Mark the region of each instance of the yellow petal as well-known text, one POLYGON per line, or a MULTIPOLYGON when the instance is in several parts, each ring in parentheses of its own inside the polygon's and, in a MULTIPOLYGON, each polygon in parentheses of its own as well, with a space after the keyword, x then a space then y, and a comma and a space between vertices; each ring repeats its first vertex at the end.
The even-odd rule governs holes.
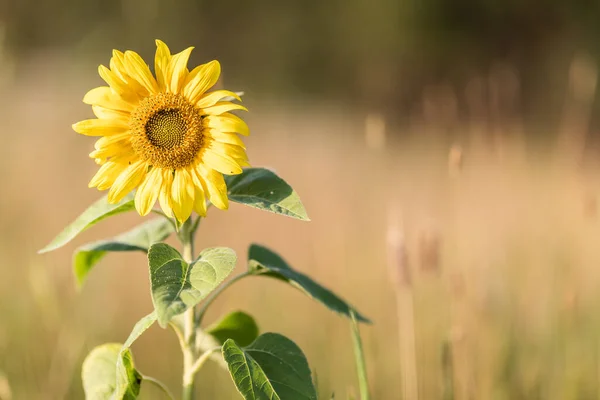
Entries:
POLYGON ((114 135, 126 132, 130 129, 129 128, 126 122, 120 119, 113 119, 109 120, 101 119, 90 119, 86 120, 80 121, 72 125, 72 128, 78 133, 89 136, 99 136, 114 135))
POLYGON ((117 151, 122 148, 129 148, 130 140, 131 136, 129 132, 124 132, 126 133, 121 133, 102 137, 98 139, 94 145, 95 149, 99 150, 102 149, 108 149, 114 147, 117 151))
POLYGON ((134 157, 134 153, 132 148, 128 141, 121 141, 123 142, 106 147, 98 148, 89 154, 89 157, 95 159, 106 159, 110 157, 134 157))
POLYGON ((130 51, 125 51, 125 67, 127 74, 133 78, 147 89, 151 93, 156 93, 158 89, 157 83, 148 66, 140 56, 136 52, 130 51))
POLYGON ((135 206, 141 216, 145 216, 150 212, 157 200, 162 184, 162 174, 159 168, 152 168, 146 176, 146 179, 142 182, 137 190, 135 197, 135 206))
POLYGON ((109 87, 104 86, 95 88, 86 93, 84 97, 83 102, 90 105, 96 105, 110 110, 131 111, 135 108, 135 105, 126 101, 112 91, 109 87))
POLYGON ((188 171, 192 179, 194 186, 194 210, 199 216, 206 217, 207 208, 205 194, 204 190, 204 186, 195 168, 191 167, 188 171))
POLYGON ((171 74, 171 78, 169 82, 169 88, 172 93, 180 93, 182 87, 188 74, 187 65, 193 47, 190 47, 177 54, 173 55, 169 67, 169 71, 171 74))
POLYGON ((125 63, 125 58, 124 53, 117 50, 113 50, 113 56, 110 61, 110 67, 112 71, 124 81, 127 85, 129 90, 136 94, 140 99, 149 96, 149 91, 145 87, 134 79, 126 72, 125 63))
POLYGON ((117 50, 113 50, 112 56, 110 62, 110 69, 118 76, 124 81, 127 81, 126 77, 128 76, 126 72, 124 61, 124 54, 117 50))
POLYGON ((191 177, 186 169, 179 169, 175 171, 173 180, 171 196, 173 212, 178 221, 185 222, 191 214, 194 204, 194 185, 191 177))
POLYGON ((142 161, 138 161, 127 166, 127 167, 116 179, 108 193, 108 202, 113 204, 121 200, 126 195, 139 185, 146 175, 147 167, 146 163, 142 161))
POLYGON ((98 171, 91 180, 87 186, 91 188, 96 187, 100 190, 104 190, 109 188, 114 182, 120 174, 124 171, 127 166, 127 163, 120 163, 108 161, 100 167, 98 171))
POLYGON ((217 129, 204 129, 203 134, 209 137, 218 142, 232 144, 240 147, 246 150, 246 146, 238 135, 234 133, 223 132, 217 129))
POLYGON ((209 167, 215 170, 224 174, 231 175, 235 175, 241 173, 242 169, 237 162, 230 157, 211 150, 207 148, 203 151, 202 156, 202 161, 209 167))
POLYGON ((171 218, 173 218, 173 214, 171 196, 171 190, 173 179, 173 174, 172 170, 161 169, 162 179, 163 183, 159 195, 159 203, 164 213, 171 218))
POLYGON ((224 210, 228 209, 228 204, 227 187, 222 174, 199 163, 196 167, 196 171, 197 175, 204 184, 205 188, 208 193, 210 202, 220 209, 224 210))
POLYGON ((168 76, 168 68, 171 60, 171 56, 170 51, 167 45, 163 42, 159 40, 156 40, 156 45, 157 47, 155 57, 155 72, 159 91, 164 92, 166 88, 168 82, 170 82, 170 76, 168 76))
POLYGON ((207 146, 209 150, 211 150, 224 156, 228 156, 235 159, 236 158, 247 160, 247 156, 246 151, 242 147, 231 144, 219 142, 219 141, 212 140, 207 146))
POLYGON ((113 90, 120 95, 127 93, 129 89, 124 81, 112 71, 103 65, 98 66, 98 72, 101 77, 111 88, 113 90))
POLYGON ((223 132, 235 132, 245 136, 249 136, 249 129, 246 123, 239 117, 233 114, 225 113, 217 116, 215 115, 210 115, 203 118, 203 125, 210 128, 215 128, 223 132))
POLYGON ((193 69, 189 74, 185 82, 183 90, 183 94, 192 104, 197 102, 204 93, 216 83, 220 75, 221 70, 219 62, 215 60, 199 66, 193 69))
POLYGON ((200 108, 204 108, 212 106, 222 99, 226 97, 232 97, 240 101, 241 101, 240 97, 236 93, 226 90, 217 90, 212 92, 204 94, 195 104, 200 108))
POLYGON ((234 110, 239 110, 248 111, 243 105, 237 104, 225 101, 226 102, 219 102, 214 105, 210 107, 204 108, 202 110, 203 114, 214 115, 218 115, 234 110))
POLYGON ((128 124, 131 114, 128 112, 115 110, 111 110, 97 105, 92 105, 92 109, 95 116, 101 119, 108 119, 106 120, 116 119, 120 120, 122 124, 123 123, 128 124))

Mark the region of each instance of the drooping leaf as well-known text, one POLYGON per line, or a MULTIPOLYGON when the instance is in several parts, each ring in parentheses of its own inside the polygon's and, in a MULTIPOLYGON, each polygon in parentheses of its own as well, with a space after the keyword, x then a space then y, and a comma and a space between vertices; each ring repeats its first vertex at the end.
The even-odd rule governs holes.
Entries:
POLYGON ((266 399, 273 400, 300 400, 307 399, 312 400, 317 398, 316 391, 312 381, 309 365, 301 349, 289 339, 276 333, 265 333, 257 338, 250 346, 242 348, 236 344, 234 340, 228 339, 222 347, 223 356, 228 365, 231 376, 238 390, 245 399, 250 400, 266 399))
POLYGON ((235 252, 230 249, 222 247, 205 249, 201 252, 199 258, 190 265, 185 262, 177 250, 164 243, 159 243, 151 246, 148 256, 150 271, 152 298, 160 326, 164 328, 173 317, 196 305, 221 283, 231 272, 235 266, 236 259, 235 252))
POLYGON ((149 328, 155 323, 157 319, 156 312, 152 312, 141 319, 136 323, 129 336, 123 345, 123 348, 130 348, 134 341, 135 341, 149 328))
POLYGON ((233 339, 239 346, 248 346, 258 337, 259 329, 253 317, 246 313, 241 311, 236 311, 227 315, 217 322, 205 329, 205 332, 216 338, 216 339, 221 346, 227 339, 233 339))
POLYGON ((63 246, 82 232, 96 224, 104 219, 117 214, 133 210, 134 209, 133 194, 129 194, 116 204, 109 204, 106 196, 97 201, 90 206, 59 234, 46 246, 37 253, 43 253, 55 250, 63 246))
POLYGON ((165 219, 161 218, 148 221, 128 231, 113 238, 94 242, 85 245, 78 248, 74 254, 73 259, 73 265, 74 271, 78 285, 81 286, 92 268, 109 252, 134 251, 140 251, 147 252, 150 246, 167 238, 174 230, 173 224, 165 219))
POLYGON ((302 203, 298 195, 284 180, 280 178, 272 171, 262 168, 246 168, 241 174, 225 177, 228 190, 228 196, 231 201, 236 202, 260 209, 306 221, 310 220, 302 203))
POLYGON ((139 379, 141 381, 141 375, 133 368, 133 361, 130 348, 134 341, 138 339, 146 330, 155 323, 157 319, 155 311, 144 317, 137 322, 129 336, 123 345, 122 345, 116 365, 116 383, 115 398, 118 399, 126 398, 129 388, 133 387, 139 379), (131 372, 135 370, 135 374, 131 372))
POLYGON ((257 275, 272 277, 286 282, 299 289, 312 298, 318 301, 333 311, 344 315, 349 318, 351 309, 355 314, 357 319, 363 322, 370 322, 367 318, 362 315, 345 301, 330 290, 322 286, 307 276, 291 268, 279 255, 264 247, 256 244, 250 246, 248 257, 248 265, 249 271, 257 275))
POLYGON ((122 352, 122 345, 118 343, 107 343, 99 346, 93 349, 86 358, 83 363, 82 370, 82 379, 86 400, 105 400, 114 399, 119 400, 123 399, 130 400, 136 399, 139 394, 142 377, 135 369, 131 353, 129 350, 122 352), (127 383, 125 388, 121 388, 117 394, 117 364, 118 360, 123 360, 123 367, 127 376, 127 383))

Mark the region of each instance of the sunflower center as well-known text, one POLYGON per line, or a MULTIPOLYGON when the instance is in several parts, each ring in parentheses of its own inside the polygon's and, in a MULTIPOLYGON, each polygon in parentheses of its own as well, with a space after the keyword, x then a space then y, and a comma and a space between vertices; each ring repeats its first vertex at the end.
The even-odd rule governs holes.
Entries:
POLYGON ((167 149, 170 149, 182 143, 186 132, 186 123, 177 109, 165 109, 160 110, 150 117, 145 127, 148 139, 154 146, 167 149))
POLYGON ((134 151, 140 158, 146 161, 151 165, 161 168, 175 169, 185 167, 193 163, 195 158, 203 146, 202 116, 199 109, 190 103, 182 95, 170 93, 159 93, 150 96, 141 101, 136 109, 132 112, 130 120, 130 128, 132 135, 131 143, 134 151))

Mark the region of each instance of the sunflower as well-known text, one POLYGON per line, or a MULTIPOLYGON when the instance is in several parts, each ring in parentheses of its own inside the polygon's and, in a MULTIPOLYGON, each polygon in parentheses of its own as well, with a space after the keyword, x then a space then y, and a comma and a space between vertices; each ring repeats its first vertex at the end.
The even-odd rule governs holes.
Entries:
POLYGON ((155 77, 145 62, 136 52, 114 50, 109 67, 99 66, 99 74, 108 85, 93 89, 84 96, 83 102, 90 105, 97 119, 84 120, 73 125, 73 129, 80 134, 100 137, 95 144, 95 150, 89 155, 101 166, 88 185, 108 192, 108 203, 116 203, 136 188, 134 204, 140 215, 147 215, 158 201, 164 213, 182 222, 188 219, 193 210, 201 216, 206 216, 207 200, 220 209, 228 209, 227 188, 222 174, 233 175, 241 173, 244 166, 249 166, 244 144, 237 134, 248 135, 249 131, 245 122, 230 111, 247 109, 229 100, 240 99, 237 94, 226 90, 207 91, 218 81, 221 65, 215 60, 188 71, 187 64, 193 46, 173 56, 165 43, 157 39, 154 71, 155 77))

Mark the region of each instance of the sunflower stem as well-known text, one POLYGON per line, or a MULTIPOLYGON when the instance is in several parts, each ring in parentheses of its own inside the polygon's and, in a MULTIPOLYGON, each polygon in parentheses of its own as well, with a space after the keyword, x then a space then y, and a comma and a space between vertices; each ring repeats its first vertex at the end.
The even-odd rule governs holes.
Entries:
MULTIPOLYGON (((194 379, 195 373, 194 369, 195 359, 195 350, 194 346, 195 338, 195 309, 191 306, 184 314, 184 327, 182 348, 183 356, 183 385, 182 400, 193 400, 194 396, 194 379)), ((185 230, 189 234, 180 236, 183 248, 183 257, 186 262, 191 263, 194 258, 193 233, 191 230, 185 230)), ((187 219, 186 223, 191 223, 191 219, 187 219)))

